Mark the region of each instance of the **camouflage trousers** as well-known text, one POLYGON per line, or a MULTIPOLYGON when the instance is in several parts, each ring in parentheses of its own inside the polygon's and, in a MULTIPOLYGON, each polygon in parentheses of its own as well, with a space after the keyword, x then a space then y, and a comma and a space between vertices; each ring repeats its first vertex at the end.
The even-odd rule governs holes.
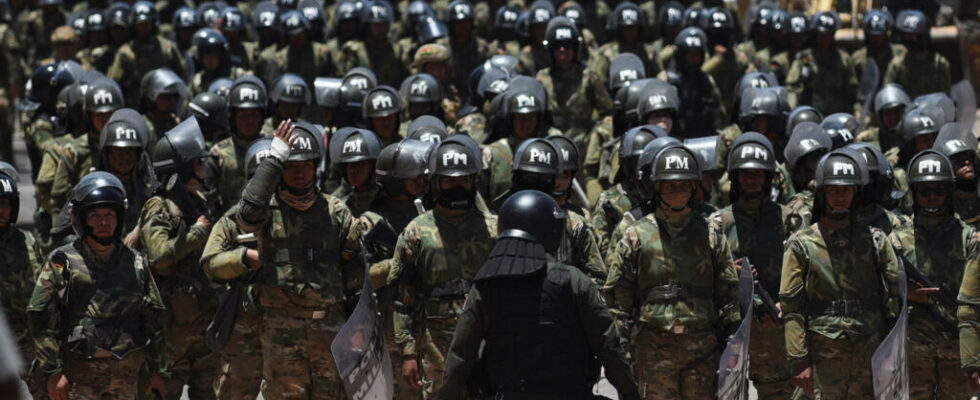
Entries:
POLYGON ((448 353, 455 327, 455 319, 435 322, 427 319, 422 337, 422 345, 420 351, 421 364, 420 368, 423 380, 423 399, 433 399, 437 397, 437 392, 441 387, 445 364, 445 359, 444 355, 448 353))
POLYGON ((750 378, 757 391, 760 400, 778 399, 782 400, 789 399, 795 389, 792 382, 791 367, 786 358, 785 338, 782 326, 767 320, 766 324, 754 321, 751 332, 750 351, 751 364, 750 371, 750 378))
POLYGON ((46 392, 46 383, 36 374, 32 374, 30 367, 34 358, 34 348, 31 336, 25 331, 17 340, 21 356, 25 366, 25 370, 21 378, 26 385, 28 391, 35 400, 43 400, 47 399, 46 392))
POLYGON ((873 389, 871 369, 871 356, 880 341, 878 337, 859 339, 842 339, 834 340, 820 334, 810 333, 808 341, 814 381, 815 398, 832 400, 841 399, 868 399, 873 398, 873 389))
POLYGON ((949 339, 939 338, 934 341, 928 342, 911 339, 907 343, 910 384, 910 399, 914 400, 925 399, 968 399, 974 392, 960 367, 959 343, 957 339, 949 339))
POLYGON ((308 311, 266 308, 262 310, 261 340, 263 359, 263 380, 261 390, 263 397, 267 400, 287 399, 292 400, 309 400, 344 399, 344 393, 341 382, 330 347, 333 340, 345 320, 341 307, 333 307, 323 315, 316 315, 312 312, 308 311))
POLYGON ((220 373, 214 383, 214 391, 218 400, 253 400, 257 398, 260 390, 262 379, 263 358, 261 338, 262 314, 256 311, 247 312, 240 309, 230 337, 220 356, 220 373))
POLYGON ((644 399, 670 400, 677 399, 714 399, 717 383, 717 372, 720 356, 717 337, 714 332, 706 331, 677 334, 665 332, 656 332, 651 329, 642 329, 633 338, 633 351, 636 361, 634 369, 639 385, 640 392, 644 399))
MULTIPOLYGON (((214 382, 218 373, 219 357, 208 348, 204 341, 205 330, 211 317, 199 311, 197 299, 192 293, 177 291, 167 296, 169 310, 181 310, 171 315, 172 320, 165 332, 168 367, 171 376, 163 381, 169 398, 179 399, 186 384, 188 388, 188 398, 192 400, 207 400, 214 399, 214 382)), ((149 371, 142 371, 139 387, 145 387, 149 378, 149 371)), ((154 396, 141 391, 138 398, 148 400, 155 400, 154 396)))
POLYGON ((132 352, 121 360, 110 358, 93 359, 89 360, 77 355, 70 354, 65 357, 64 366, 64 372, 70 384, 69 399, 89 400, 93 399, 106 400, 131 400, 136 398, 140 389, 138 385, 140 371, 145 368, 145 355, 144 351, 132 352))

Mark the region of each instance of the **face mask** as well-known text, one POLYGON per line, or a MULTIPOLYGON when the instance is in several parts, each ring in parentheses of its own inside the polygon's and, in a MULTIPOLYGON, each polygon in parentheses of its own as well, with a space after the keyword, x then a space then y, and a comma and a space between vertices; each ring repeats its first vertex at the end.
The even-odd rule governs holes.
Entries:
POLYGON ((475 203, 476 192, 472 190, 468 190, 462 187, 457 186, 446 190, 440 190, 437 195, 437 203, 445 207, 453 209, 465 209, 472 208, 475 203))

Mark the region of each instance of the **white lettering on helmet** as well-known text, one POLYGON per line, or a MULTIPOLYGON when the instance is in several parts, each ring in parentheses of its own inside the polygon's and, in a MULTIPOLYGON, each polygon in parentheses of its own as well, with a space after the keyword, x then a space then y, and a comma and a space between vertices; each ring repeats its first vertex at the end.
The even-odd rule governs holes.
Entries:
POLYGON ((424 133, 419 135, 419 140, 425 142, 438 144, 441 143, 441 137, 439 134, 433 133, 424 133))
POLYGON ((361 90, 367 89, 368 87, 368 82, 366 78, 362 77, 355 77, 348 81, 350 85, 361 90))
POLYGON ((846 128, 842 128, 838 130, 839 134, 847 141, 853 141, 854 134, 848 129, 846 128))
POLYGON ((136 140, 137 138, 136 130, 131 128, 117 127, 115 131, 116 140, 136 140))
POLYGON ((619 79, 622 81, 630 81, 638 79, 638 71, 631 69, 625 69, 627 70, 623 70, 619 71, 619 79))
POLYGON ((225 22, 230 25, 240 25, 241 23, 241 15, 234 13, 230 13, 225 16, 226 21, 225 22))
POLYGON ((936 160, 922 160, 918 166, 918 173, 922 174, 923 173, 931 173, 938 174, 941 170, 941 165, 940 161, 936 160))
POLYGON ((536 99, 532 96, 527 95, 521 94, 516 97, 518 107, 535 107, 536 99))
POLYGON ((390 96, 384 95, 380 95, 382 96, 377 96, 372 99, 372 105, 373 109, 388 108, 392 107, 392 100, 390 96))
POLYGON ((353 140, 349 140, 344 142, 343 146, 342 153, 346 154, 347 153, 357 153, 362 151, 362 146, 363 140, 359 139, 355 139, 353 140))
POLYGON ((541 151, 537 149, 530 149, 529 162, 534 163, 538 163, 551 164, 551 154, 547 152, 541 151))
POLYGON ((689 157, 673 156, 667 156, 665 159, 665 169, 689 169, 689 157))
POLYGON ((384 6, 376 5, 371 7, 371 11, 372 15, 374 18, 378 18, 387 17, 387 10, 384 6))
POLYGON ((803 147, 810 148, 819 147, 820 143, 816 140, 811 138, 807 138, 800 141, 799 147, 803 147))
POLYGON ((307 19, 315 19, 318 17, 319 13, 317 8, 313 7, 307 7, 302 9, 302 11, 304 15, 307 19))
POLYGON ((666 104, 668 103, 667 98, 666 96, 662 95, 653 95, 648 98, 649 103, 651 106, 655 106, 659 105, 666 104))
POLYGON ((0 179, 0 184, 2 184, 3 190, 5 192, 10 193, 8 192, 13 192, 13 187, 11 182, 7 179, 0 179))
POLYGON ((833 175, 856 175, 854 165, 855 164, 843 162, 834 162, 832 166, 833 175))
POLYGON ((637 11, 633 9, 624 9, 623 11, 622 9, 622 14, 623 22, 629 23, 633 23, 637 21, 639 19, 637 11))
POLYGON ((442 154, 442 166, 450 166, 450 162, 453 165, 468 165, 468 159, 466 154, 450 150, 442 154))
POLYGON ((304 94, 304 87, 301 85, 290 85, 285 88, 285 94, 289 96, 303 96, 304 94))
POLYGON ((562 160, 567 162, 570 161, 570 152, 566 149, 560 149, 562 158, 562 160))
POLYGON ((743 146, 741 149, 741 158, 751 157, 752 158, 761 160, 768 161, 768 151, 762 147, 752 146, 743 146))
POLYGON ((103 20, 102 15, 99 13, 93 13, 89 18, 89 23, 94 25, 99 24, 101 24, 103 20))
POLYGON ((243 87, 239 92, 239 100, 242 101, 250 100, 253 101, 258 101, 260 96, 258 91, 259 90, 247 87, 243 87))
POLYGON ((545 20, 549 20, 551 16, 550 17, 550 13, 547 9, 543 9, 539 8, 535 9, 534 20, 538 21, 545 20))
POLYGON ((96 105, 103 104, 109 104, 113 102, 113 97, 111 92, 104 90, 100 90, 94 94, 94 100, 96 105))
POLYGON ((136 14, 146 14, 150 13, 150 9, 148 5, 144 4, 137 4, 134 10, 136 14))
POLYGON ((410 89, 411 94, 420 95, 426 95, 428 91, 428 85, 426 81, 422 80, 419 80, 412 83, 410 89))
POLYGON ((310 137, 298 137, 292 146, 292 150, 312 150, 312 142, 310 137))
POLYGON ((905 27, 910 29, 914 29, 918 26, 921 21, 918 15, 917 15, 911 14, 913 15, 907 15, 903 23, 905 27))
POLYGON ((695 36, 689 36, 685 38, 685 44, 690 47, 701 47, 702 43, 699 37, 695 36))
POLYGON ((573 38, 572 37, 571 29, 567 28, 560 28, 555 31, 556 40, 569 39, 573 38))
POLYGON ((935 126, 935 123, 932 118, 922 115, 924 116, 920 116, 916 119, 918 119, 919 123, 923 125, 923 127, 928 128, 935 126))

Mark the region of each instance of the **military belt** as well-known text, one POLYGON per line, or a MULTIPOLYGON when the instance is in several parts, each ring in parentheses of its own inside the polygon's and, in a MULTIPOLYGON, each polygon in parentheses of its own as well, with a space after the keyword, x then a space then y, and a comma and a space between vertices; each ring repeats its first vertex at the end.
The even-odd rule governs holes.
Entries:
POLYGON ((689 285, 675 284, 669 284, 651 288, 647 296, 647 300, 653 302, 673 302, 689 298, 701 298, 710 299, 712 295, 711 289, 689 285))
POLYGON ((840 299, 829 301, 811 301, 808 308, 810 316, 819 316, 824 315, 838 317, 855 317, 869 311, 875 311, 880 305, 880 301, 875 298, 860 298, 856 299, 840 299))
POLYGON ((442 299, 460 299, 464 298, 472 286, 472 282, 467 279, 457 279, 457 280, 446 282, 438 286, 430 287, 428 295, 431 297, 442 299))

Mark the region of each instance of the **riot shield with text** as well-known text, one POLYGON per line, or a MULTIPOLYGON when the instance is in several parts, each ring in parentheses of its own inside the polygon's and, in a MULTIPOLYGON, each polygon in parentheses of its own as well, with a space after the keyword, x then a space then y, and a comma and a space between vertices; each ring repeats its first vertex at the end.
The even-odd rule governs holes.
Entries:
POLYGON ((391 361, 385 346, 381 315, 378 310, 373 287, 366 269, 363 288, 357 304, 348 320, 342 327, 331 344, 331 350, 348 398, 355 400, 387 400, 392 398, 394 382, 391 361))
POLYGON ((872 356, 872 369, 875 400, 909 400, 909 377, 907 365, 907 355, 906 351, 908 311, 907 304, 907 284, 904 266, 899 258, 899 270, 898 283, 902 306, 899 314, 891 331, 879 345, 872 356))
POLYGON ((739 327, 726 346, 721 356, 718 374, 718 385, 717 398, 721 399, 742 400, 748 400, 749 374, 749 347, 751 326, 753 315, 754 279, 748 258, 742 257, 741 262, 741 270, 738 289, 740 306, 743 313, 742 320, 739 327))

